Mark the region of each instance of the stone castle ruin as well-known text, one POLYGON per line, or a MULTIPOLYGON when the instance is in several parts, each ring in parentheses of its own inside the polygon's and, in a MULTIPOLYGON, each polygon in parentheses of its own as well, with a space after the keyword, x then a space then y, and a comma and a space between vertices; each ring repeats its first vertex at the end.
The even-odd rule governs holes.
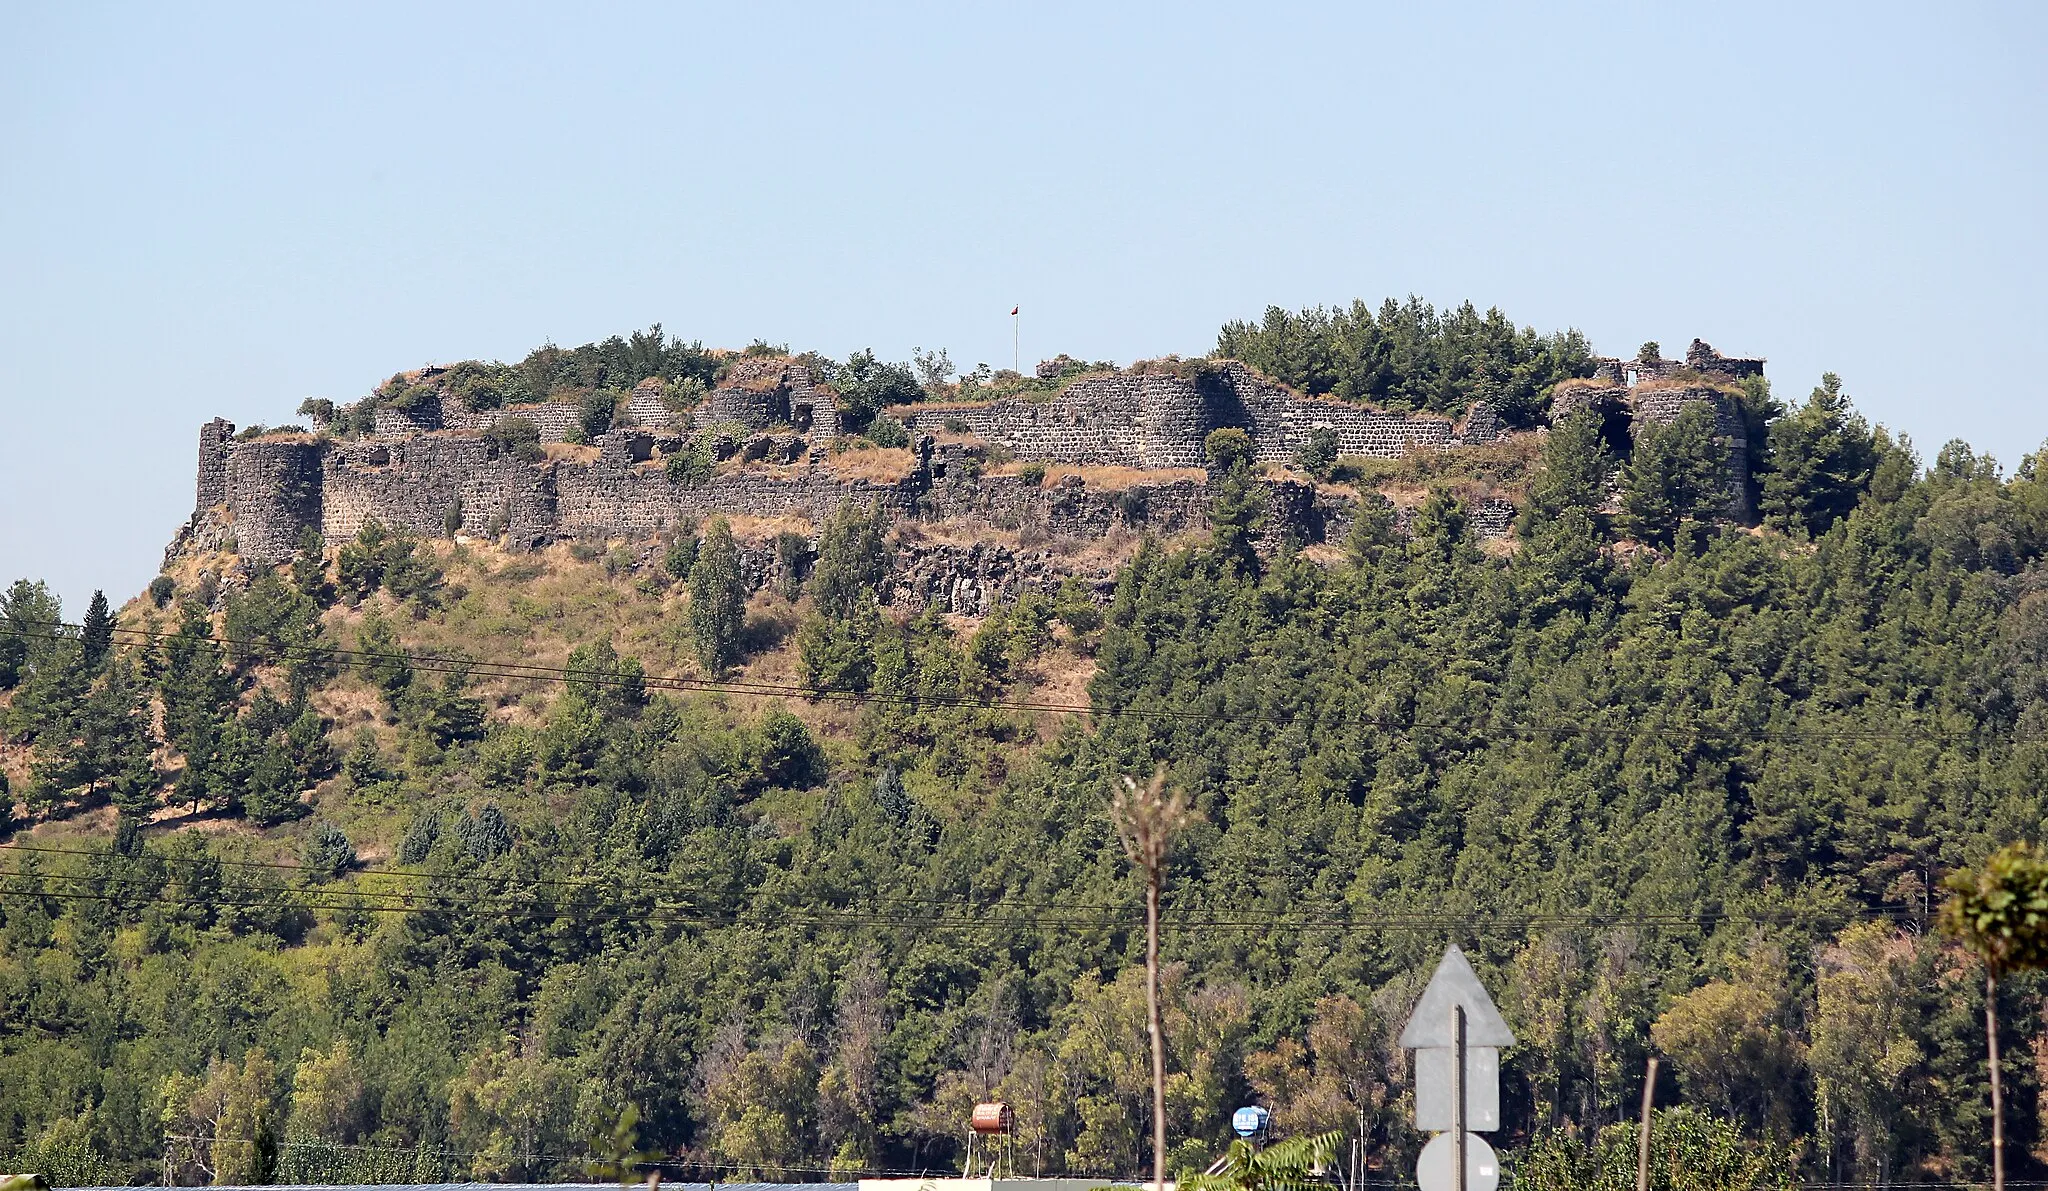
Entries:
MULTIPOLYGON (((562 401, 473 410, 436 382, 440 368, 406 374, 414 396, 403 409, 372 401, 364 433, 334 435, 333 420, 313 431, 236 436, 234 424, 218 418, 201 427, 196 507, 168 554, 232 547, 250 566, 289 559, 307 528, 334 542, 353 536, 368 518, 425 537, 494 538, 517 550, 561 540, 655 542, 687 523, 720 514, 811 534, 844 502, 879 505, 900 523, 943 529, 906 564, 929 571, 906 595, 972 612, 1018 578, 1049 583, 1080 568, 1070 557, 1118 530, 1166 536, 1205 528, 1204 438, 1217 428, 1243 429, 1262 463, 1287 463, 1321 430, 1334 434, 1339 455, 1397 459, 1410 450, 1458 451, 1504 438, 1499 416, 1481 400, 1459 421, 1304 396, 1234 361, 1173 361, 1081 374, 1057 388, 978 402, 920 403, 888 410, 909 431, 909 448, 877 448, 842 436, 837 393, 794 358, 738 356, 694 406, 681 409, 659 380, 644 382, 621 403, 612 428, 576 446, 583 407, 562 401), (517 452, 505 431, 516 423, 542 445, 517 452), (674 464, 693 450, 708 455, 694 472, 674 464)), ((1597 360, 1593 377, 1556 386, 1553 416, 1593 408, 1624 434, 1646 422, 1668 421, 1689 403, 1710 403, 1736 466, 1747 446, 1728 384, 1761 371, 1762 360, 1726 359, 1696 340, 1685 362, 1597 360)), ((1269 539, 1337 543, 1348 533, 1356 495, 1285 472, 1265 475, 1269 539)), ((1472 509, 1471 525, 1480 536, 1505 534, 1516 510, 1497 496, 1472 509)))

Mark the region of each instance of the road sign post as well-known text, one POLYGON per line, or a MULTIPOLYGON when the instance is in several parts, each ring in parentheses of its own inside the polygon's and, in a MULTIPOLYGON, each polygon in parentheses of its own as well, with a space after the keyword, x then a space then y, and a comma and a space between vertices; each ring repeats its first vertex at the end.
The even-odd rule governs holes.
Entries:
POLYGON ((1437 1132, 1418 1162, 1417 1177, 1423 1191, 1496 1191, 1500 1167, 1492 1149, 1477 1133, 1499 1129, 1499 1051, 1516 1040, 1459 947, 1449 946, 1401 1033, 1400 1045, 1415 1052, 1415 1124, 1419 1129, 1437 1132))

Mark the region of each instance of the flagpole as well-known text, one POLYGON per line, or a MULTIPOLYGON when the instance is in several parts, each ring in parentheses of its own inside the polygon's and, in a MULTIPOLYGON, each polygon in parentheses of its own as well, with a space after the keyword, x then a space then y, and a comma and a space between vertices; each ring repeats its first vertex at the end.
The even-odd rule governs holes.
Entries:
POLYGON ((1020 316, 1021 304, 1013 307, 1013 370, 1021 376, 1020 331, 1020 316))

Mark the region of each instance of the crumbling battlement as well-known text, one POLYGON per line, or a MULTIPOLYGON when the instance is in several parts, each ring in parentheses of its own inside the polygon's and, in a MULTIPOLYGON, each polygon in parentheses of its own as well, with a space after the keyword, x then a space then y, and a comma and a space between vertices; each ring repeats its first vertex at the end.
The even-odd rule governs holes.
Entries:
MULTIPOLYGON (((660 380, 644 381, 627 395, 615 423, 653 429, 702 429, 736 423, 751 432, 788 425, 820 448, 839 436, 837 397, 828 387, 818 384, 807 365, 778 358, 741 358, 731 365, 724 380, 691 411, 670 410, 660 380)), ((584 416, 581 404, 566 402, 525 403, 490 409, 471 409, 455 394, 439 391, 414 398, 405 409, 379 403, 371 411, 371 438, 396 439, 442 431, 485 432, 505 419, 520 418, 534 424, 542 443, 569 442, 584 416)), ((428 368, 415 375, 429 381, 443 370, 428 368)))
POLYGON ((1627 359, 1612 357, 1594 357, 1593 380, 1630 386, 1647 381, 1687 379, 1687 373, 1698 379, 1737 380, 1764 375, 1765 358, 1725 357, 1703 340, 1695 338, 1689 346, 1684 360, 1638 357, 1627 359))
MULTIPOLYGON (((307 528, 335 541, 354 535, 369 517, 421 536, 470 535, 530 549, 561 539, 653 541, 680 523, 721 514, 822 523, 844 502, 878 505, 899 521, 949 524, 1070 546, 1124 531, 1173 536, 1206 528, 1209 486, 1200 469, 1207 435, 1222 427, 1245 430, 1261 462, 1288 462, 1322 430, 1334 434, 1339 455, 1394 458, 1413 448, 1452 450, 1495 441, 1503 431, 1494 410, 1477 401, 1462 422, 1300 395, 1232 360, 1084 375, 1058 391, 973 404, 921 404, 893 409, 916 440, 903 474, 867 479, 837 474, 826 458, 840 431, 837 395, 798 360, 740 356, 693 409, 679 409, 690 397, 654 379, 628 393, 610 430, 588 450, 523 461, 484 433, 508 416, 527 419, 547 444, 579 436, 582 406, 558 401, 473 411, 449 391, 413 392, 406 408, 375 406, 372 432, 355 439, 294 435, 235 441, 233 424, 218 418, 201 427, 195 511, 170 552, 233 546, 254 565, 289 559, 307 528), (1139 469, 1157 477, 1046 475, 1044 468, 993 469, 993 447, 1024 463, 1139 469), (668 467, 693 434, 710 443, 720 466, 710 474, 668 467)), ((1762 374, 1763 360, 1727 358, 1695 339, 1684 361, 1599 359, 1591 379, 1564 382, 1553 390, 1553 418, 1594 409, 1622 441, 1697 404, 1710 405, 1731 465, 1730 514, 1748 519, 1745 425, 1729 382, 1762 374)), ((1349 533, 1356 502, 1301 480, 1265 479, 1267 541, 1336 542, 1349 533)), ((1479 537, 1508 533, 1514 505, 1495 497, 1472 509, 1468 523, 1479 537)), ((1010 563, 992 555, 970 561, 977 574, 1037 572, 1040 563, 1010 563)), ((957 607, 978 604, 970 588, 922 596, 957 607)), ((430 368, 412 376, 418 385, 441 373, 430 368)))
POLYGON ((1234 360, 1187 376, 1156 372, 1084 376, 1051 397, 1024 396, 979 404, 901 407, 893 411, 913 432, 934 433, 959 429, 1001 446, 1020 459, 1073 464, 1154 468, 1200 466, 1205 436, 1217 429, 1242 428, 1251 437, 1259 461, 1282 462, 1292 459, 1320 428, 1335 432, 1338 454, 1398 459, 1412 446, 1447 448, 1492 441, 1501 432, 1498 417, 1485 402, 1477 402, 1462 427, 1441 416, 1391 413, 1348 402, 1305 397, 1264 379, 1234 360))

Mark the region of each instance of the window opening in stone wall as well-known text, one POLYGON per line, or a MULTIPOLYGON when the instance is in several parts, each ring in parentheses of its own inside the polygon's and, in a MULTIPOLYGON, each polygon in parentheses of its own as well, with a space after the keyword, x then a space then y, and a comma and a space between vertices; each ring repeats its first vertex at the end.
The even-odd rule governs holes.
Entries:
POLYGON ((807 403, 801 403, 794 406, 792 412, 792 424, 799 433, 807 433, 812 427, 814 415, 812 405, 807 403))

